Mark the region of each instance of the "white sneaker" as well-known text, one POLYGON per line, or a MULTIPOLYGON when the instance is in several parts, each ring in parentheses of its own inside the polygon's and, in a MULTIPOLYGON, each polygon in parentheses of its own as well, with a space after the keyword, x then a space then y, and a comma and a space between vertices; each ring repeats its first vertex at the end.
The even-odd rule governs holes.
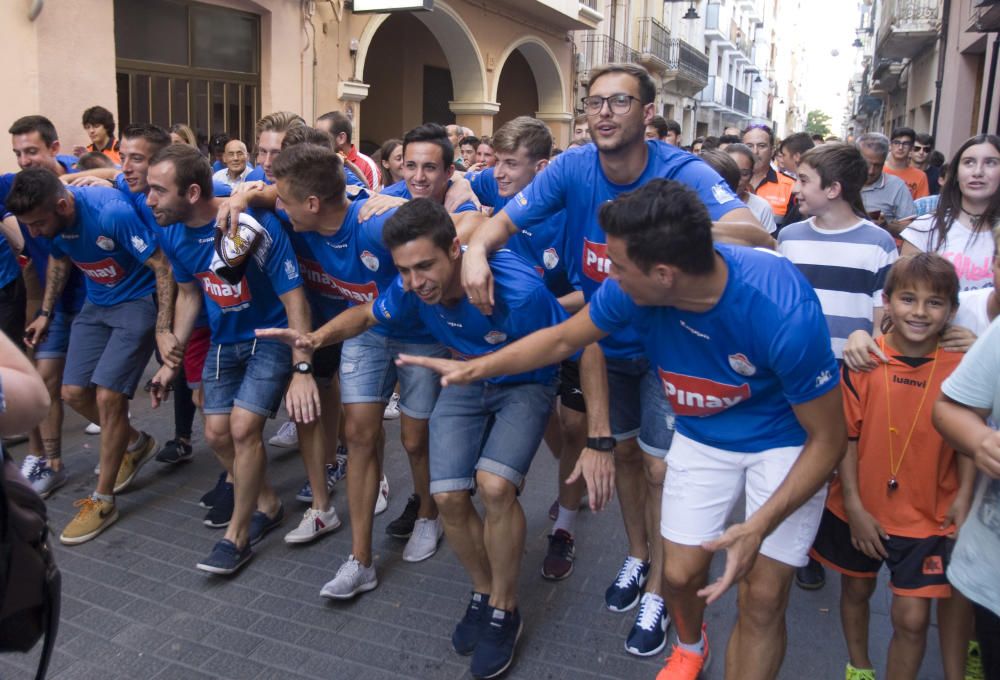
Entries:
POLYGON ((374 513, 376 516, 386 511, 388 507, 389 489, 387 478, 383 475, 379 486, 374 513))
POLYGON ((413 531, 403 550, 403 560, 409 562, 419 562, 429 558, 435 554, 443 532, 443 526, 439 519, 418 519, 415 523, 413 531))
POLYGON ((24 459, 21 465, 20 472, 24 478, 30 481, 32 477, 38 474, 37 468, 41 467, 43 463, 43 459, 40 457, 29 453, 24 459))
POLYGON ((299 447, 297 430, 294 422, 290 420, 282 424, 277 432, 268 440, 268 444, 280 448, 294 449, 299 447))
POLYGON ((400 418, 399 403, 400 395, 397 393, 393 393, 384 411, 383 419, 388 420, 394 420, 400 418))
POLYGON ((321 596, 333 599, 339 599, 343 600, 352 598, 358 594, 372 590, 377 587, 378 581, 374 564, 366 568, 356 560, 352 554, 339 568, 334 578, 325 584, 321 590, 321 596))
POLYGON ((333 531, 342 525, 335 509, 331 506, 329 510, 323 511, 310 508, 306 510, 302 519, 297 527, 284 536, 284 542, 291 544, 298 544, 311 542, 323 534, 333 531))
POLYGON ((92 435, 99 435, 101 432, 101 425, 94 423, 89 423, 84 430, 85 434, 92 435))
POLYGON ((65 467, 61 468, 57 471, 45 464, 40 469, 36 478, 29 480, 35 492, 43 499, 45 499, 68 481, 68 475, 65 467))

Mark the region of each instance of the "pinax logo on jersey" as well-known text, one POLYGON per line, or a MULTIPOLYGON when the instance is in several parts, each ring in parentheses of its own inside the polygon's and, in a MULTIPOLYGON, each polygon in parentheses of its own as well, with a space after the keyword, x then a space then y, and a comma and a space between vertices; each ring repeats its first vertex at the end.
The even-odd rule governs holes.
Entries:
POLYGON ((252 297, 245 276, 239 283, 231 284, 222 279, 213 272, 209 271, 197 275, 206 295, 210 298, 225 312, 238 311, 249 306, 252 297))
POLYGON ((344 300, 362 304, 372 301, 379 296, 377 284, 373 281, 362 284, 356 284, 344 281, 332 276, 324 270, 318 262, 302 258, 298 258, 301 273, 307 287, 323 296, 333 299, 344 300))
POLYGON ((749 384, 733 385, 688 375, 665 371, 659 368, 658 372, 666 395, 676 415, 701 417, 715 415, 749 399, 752 393, 749 384))
POLYGON ((125 277, 125 271, 114 258, 109 257, 97 262, 74 262, 87 277, 95 283, 111 287, 115 285, 125 277))
POLYGON ((610 269, 610 261, 607 257, 607 244, 595 243, 585 238, 583 245, 583 270, 585 275, 589 278, 599 283, 604 281, 608 276, 610 269))

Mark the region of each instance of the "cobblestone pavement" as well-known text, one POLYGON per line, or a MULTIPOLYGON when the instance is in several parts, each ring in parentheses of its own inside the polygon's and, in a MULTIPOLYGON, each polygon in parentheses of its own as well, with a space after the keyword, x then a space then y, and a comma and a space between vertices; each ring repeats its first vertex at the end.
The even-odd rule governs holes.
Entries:
MULTIPOLYGON (((170 469, 152 461, 141 471, 134 488, 119 497, 120 521, 97 539, 70 549, 54 543, 64 580, 62 623, 49 678, 61 680, 101 680, 294 679, 467 678, 468 661, 450 650, 450 631, 464 610, 469 588, 464 572, 445 541, 435 557, 415 565, 401 561, 403 542, 385 536, 384 526, 401 512, 410 492, 407 467, 395 422, 387 422, 386 467, 391 489, 390 510, 376 518, 374 547, 380 587, 350 602, 333 604, 319 597, 319 590, 351 549, 343 481, 333 497, 345 526, 310 546, 287 546, 280 537, 293 527, 304 507, 293 498, 305 475, 297 452, 269 448, 269 473, 286 507, 286 523, 257 546, 255 559, 232 579, 213 577, 193 569, 222 533, 204 527, 198 497, 214 483, 218 468, 196 427, 194 461, 170 469)), ((522 500, 529 521, 521 582, 521 606, 526 626, 508 679, 642 678, 653 680, 664 655, 645 660, 626 654, 623 642, 636 613, 615 614, 603 608, 603 592, 619 568, 626 547, 617 508, 598 514, 582 511, 577 522, 577 563, 571 578, 557 584, 543 580, 539 572, 550 524, 546 512, 555 495, 557 466, 544 447, 536 457, 522 500)), ((844 651, 837 610, 836 579, 814 594, 794 589, 788 619, 788 652, 780 678, 843 678, 844 651)), ((67 409, 64 448, 71 481, 48 500, 53 529, 57 534, 73 514, 72 502, 92 491, 99 438, 83 434, 83 421, 67 409)), ((735 614, 735 597, 732 591, 708 610, 708 630, 716 658, 704 677, 722 679, 725 642, 735 614)), ((163 442, 172 436, 172 409, 152 412, 143 397, 132 404, 133 421, 163 442)), ((888 595, 883 583, 873 601, 872 648, 879 659, 888 642, 888 595)), ((36 655, 0 655, 0 679, 30 678, 36 655)), ((940 677, 936 629, 929 642, 922 678, 940 677)), ((27 453, 23 443, 12 450, 18 459, 27 453)), ((280 425, 280 419, 268 424, 267 437, 280 425)), ((721 571, 721 558, 716 558, 713 574, 721 571)))

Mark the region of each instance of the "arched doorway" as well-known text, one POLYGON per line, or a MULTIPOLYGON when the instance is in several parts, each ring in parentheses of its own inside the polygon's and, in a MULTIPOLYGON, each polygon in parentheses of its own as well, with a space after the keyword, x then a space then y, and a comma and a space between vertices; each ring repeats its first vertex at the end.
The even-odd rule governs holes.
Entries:
POLYGON ((544 41, 534 36, 526 36, 509 45, 499 60, 500 68, 493 84, 493 97, 500 105, 500 110, 493 120, 495 128, 520 115, 537 116, 551 125, 567 117, 571 118, 567 104, 565 82, 555 55, 544 41))
POLYGON ((419 124, 430 121, 446 124, 457 121, 449 102, 482 102, 485 97, 485 71, 482 58, 469 29, 455 12, 444 3, 436 2, 434 11, 372 16, 362 33, 355 69, 355 78, 369 85, 368 96, 361 104, 363 117, 362 142, 379 144, 386 139, 399 136, 419 124))

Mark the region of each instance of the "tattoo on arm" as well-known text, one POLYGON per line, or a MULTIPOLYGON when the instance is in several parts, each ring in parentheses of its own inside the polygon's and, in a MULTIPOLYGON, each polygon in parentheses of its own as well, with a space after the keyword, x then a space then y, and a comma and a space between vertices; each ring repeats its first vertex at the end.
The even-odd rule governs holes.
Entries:
POLYGON ((160 249, 153 253, 145 263, 155 272, 157 293, 158 311, 156 326, 156 332, 171 333, 173 328, 174 306, 177 290, 176 282, 173 276, 172 269, 166 257, 160 249))
POLYGON ((50 256, 47 266, 46 279, 46 285, 42 302, 42 309, 51 312, 54 308, 65 287, 73 266, 68 257, 58 258, 50 256))

